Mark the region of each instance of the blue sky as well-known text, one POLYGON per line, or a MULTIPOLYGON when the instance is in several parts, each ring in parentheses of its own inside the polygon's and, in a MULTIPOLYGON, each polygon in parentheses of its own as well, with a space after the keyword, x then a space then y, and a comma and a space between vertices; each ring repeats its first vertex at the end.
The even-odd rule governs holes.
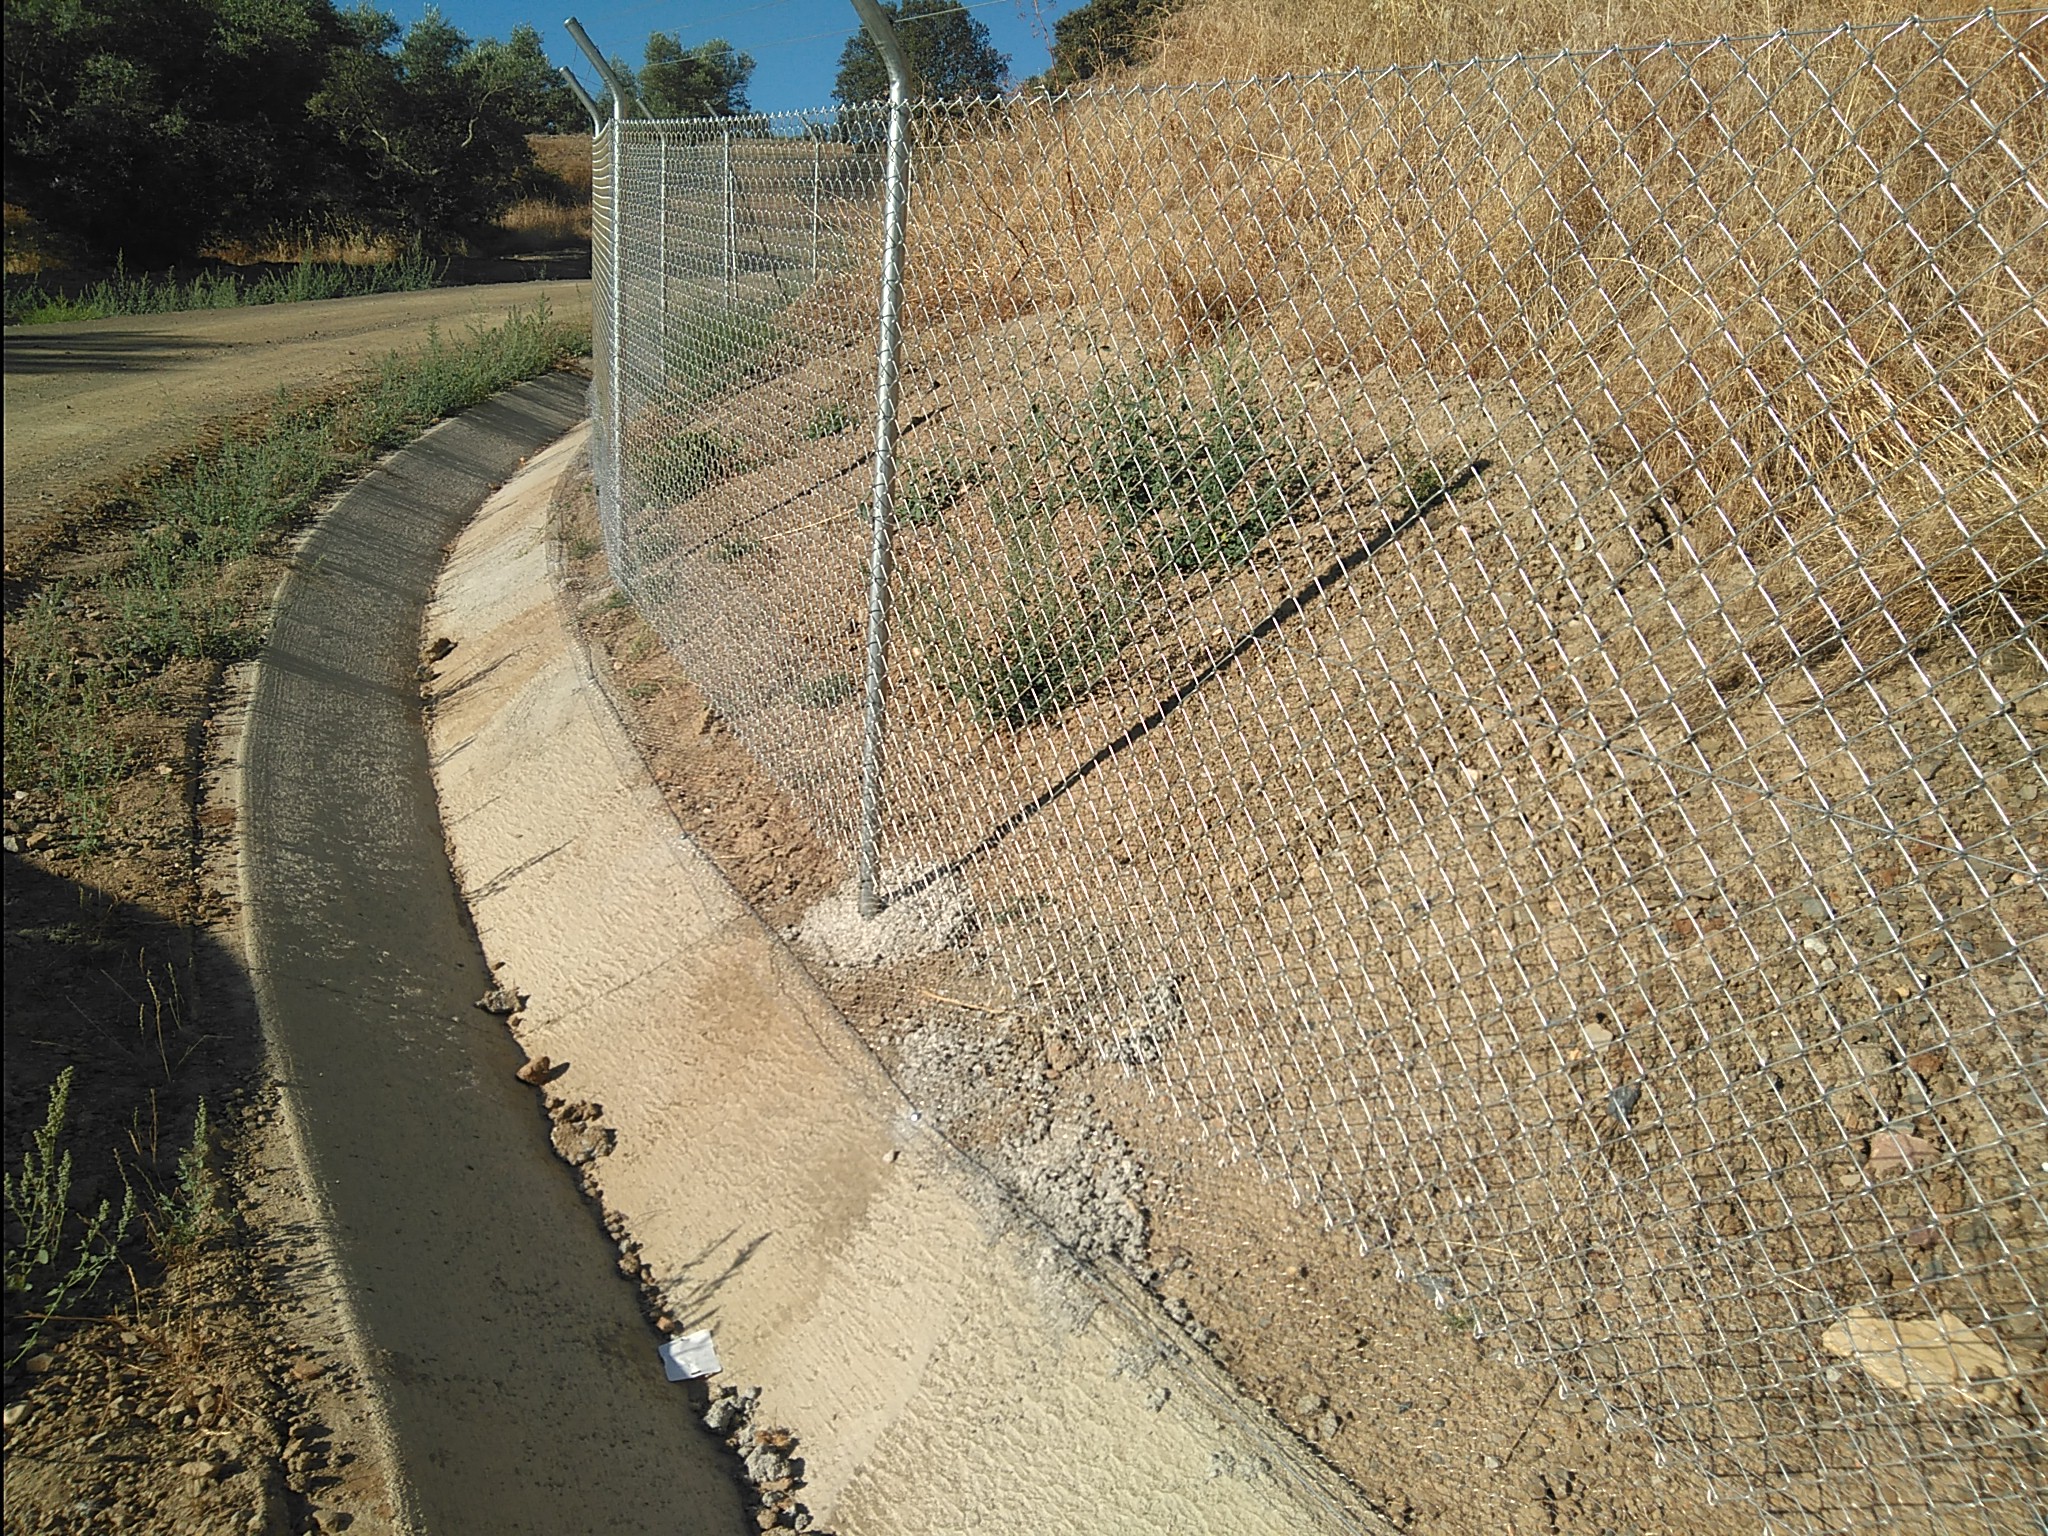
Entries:
MULTIPOLYGON (((471 37, 505 36, 521 22, 535 26, 555 63, 571 65, 592 89, 598 83, 560 23, 574 14, 605 53, 621 55, 637 67, 650 31, 673 32, 687 48, 720 35, 757 60, 749 97, 756 111, 772 112, 828 105, 842 47, 858 22, 848 0, 703 0, 695 5, 663 0, 545 0, 501 0, 442 0, 437 9, 451 22, 471 37)), ((1081 0, 965 0, 969 8, 989 30, 997 47, 1010 55, 1013 74, 1018 80, 1039 72, 1046 66, 1051 23, 1081 0)), ((427 9, 423 0, 385 0, 381 7, 407 25, 427 9)))

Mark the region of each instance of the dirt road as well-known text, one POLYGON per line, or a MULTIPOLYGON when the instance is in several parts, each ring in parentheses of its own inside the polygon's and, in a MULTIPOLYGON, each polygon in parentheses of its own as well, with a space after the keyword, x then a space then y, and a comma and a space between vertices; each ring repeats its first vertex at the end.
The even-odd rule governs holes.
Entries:
POLYGON ((9 544, 40 529, 80 495, 116 484, 188 447, 211 429, 262 408, 282 389, 298 390, 333 384, 366 371, 385 353, 422 342, 431 325, 458 336, 472 324, 489 325, 543 297, 564 314, 588 308, 588 282, 559 282, 455 288, 274 306, 118 318, 77 324, 9 328, 5 335, 4 531, 9 544))

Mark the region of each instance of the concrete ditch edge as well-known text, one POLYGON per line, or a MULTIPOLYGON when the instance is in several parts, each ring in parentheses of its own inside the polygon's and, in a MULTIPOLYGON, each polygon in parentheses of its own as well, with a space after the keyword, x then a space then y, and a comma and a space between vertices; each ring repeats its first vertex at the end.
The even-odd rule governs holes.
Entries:
POLYGON ((456 543, 429 611, 429 636, 453 643, 433 682, 429 740, 452 861, 489 961, 526 999, 513 1027, 527 1054, 557 1064, 548 1094, 598 1110, 610 1149, 585 1165, 638 1270, 658 1291, 678 1327, 713 1329, 728 1383, 760 1389, 759 1414, 801 1436, 805 1510, 843 1536, 909 1536, 952 1531, 1157 1532, 1203 1536, 1391 1530, 1354 1492, 1178 1340, 1136 1285, 1083 1269, 922 1121, 796 960, 679 829, 637 755, 561 607, 550 567, 548 505, 574 445, 566 439, 490 500, 456 543))
POLYGON ((362 1376, 373 1383, 401 1526, 434 1532, 737 1531, 743 1515, 728 1464, 692 1413, 637 1369, 657 1342, 574 1180, 552 1152, 546 1121, 511 1074, 520 1059, 495 1019, 473 1006, 492 983, 452 878, 429 775, 419 696, 419 622, 447 543, 488 493, 584 415, 584 381, 561 374, 512 389, 442 424, 375 468, 327 511, 297 554, 251 688, 239 784, 246 959, 303 1184, 345 1280, 342 1304, 362 1376))

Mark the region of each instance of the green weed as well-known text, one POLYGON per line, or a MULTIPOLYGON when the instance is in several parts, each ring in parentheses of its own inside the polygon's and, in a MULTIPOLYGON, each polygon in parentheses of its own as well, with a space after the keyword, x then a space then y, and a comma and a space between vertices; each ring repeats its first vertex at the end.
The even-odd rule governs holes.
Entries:
POLYGON ((114 734, 115 680, 106 664, 82 654, 72 642, 70 619, 73 598, 60 586, 35 595, 22 607, 6 645, 5 732, 5 781, 13 787, 39 787, 51 793, 61 809, 64 832, 86 848, 96 847, 108 831, 113 791, 132 766, 132 756, 118 744, 114 734))
POLYGON ((156 1196, 154 1212, 147 1218, 153 1246, 160 1258, 167 1261, 193 1253, 219 1226, 224 1218, 218 1181, 211 1164, 211 1129, 205 1100, 201 1099, 197 1108, 191 1142, 178 1159, 174 1187, 156 1196))
POLYGON ((892 506, 892 516, 896 527, 919 527, 937 524, 984 475, 980 467, 949 454, 905 460, 892 506))
POLYGON ((4 1176, 5 1204, 22 1237, 18 1246, 10 1241, 5 1250, 4 1277, 10 1320, 23 1323, 21 1338, 7 1358, 10 1369, 34 1349, 48 1323, 89 1296, 115 1258, 135 1214, 135 1192, 126 1182, 118 1217, 110 1201, 102 1200, 89 1218, 71 1210, 72 1153, 60 1147, 71 1091, 74 1069, 65 1067, 52 1087, 44 1124, 34 1132, 18 1178, 11 1172, 4 1176))
POLYGON ((359 265, 303 260, 287 270, 246 277, 233 273, 200 273, 182 280, 174 270, 160 275, 130 274, 118 266, 114 275, 74 295, 52 292, 38 280, 10 278, 5 283, 5 323, 9 325, 75 322, 117 316, 261 305, 425 289, 440 285, 447 265, 415 253, 393 261, 359 265))
POLYGON ((850 429, 854 423, 853 415, 845 405, 837 402, 829 402, 819 406, 805 424, 803 434, 806 439, 814 441, 837 435, 850 429))
POLYGON ((121 741, 121 720, 147 708, 152 681, 176 660, 230 662, 255 654, 263 641, 260 556, 323 495, 377 452, 408 440, 433 421, 551 368, 587 349, 587 332, 554 319, 544 305, 454 342, 434 334, 425 348, 387 358, 367 386, 315 408, 276 411, 268 424, 232 438, 137 492, 136 533, 111 536, 108 555, 91 581, 47 586, 28 597, 6 626, 5 773, 10 788, 45 792, 55 801, 66 834, 88 850, 106 836, 114 791, 137 765, 121 741))
POLYGON ((1447 482, 1445 469, 1432 457, 1403 454, 1396 457, 1397 472, 1402 481, 1397 500, 1406 504, 1398 508, 1402 513, 1424 510, 1444 492, 1447 482))
POLYGON ((1192 390, 1184 377, 1156 372, 1097 391, 1079 423, 1091 450, 1077 489, 1100 507, 1107 531, 1141 549, 1154 572, 1188 574, 1236 568, 1315 488, 1322 475, 1291 445, 1278 419, 1255 398, 1246 379, 1223 358, 1210 365, 1206 391, 1192 390))
POLYGON ((1098 558, 1078 580, 1064 565, 1053 528, 1041 521, 1026 519, 1012 523, 1003 536, 998 582, 1002 600, 991 633, 953 609, 929 610, 916 625, 941 686, 966 702, 983 726, 1020 728, 1077 702, 1101 681, 1128 639, 1138 598, 1117 560, 1098 558))
POLYGON ((849 672, 838 671, 801 683, 795 690, 795 696, 800 703, 815 709, 831 708, 843 703, 853 696, 853 682, 849 672))
POLYGON ((682 432, 662 442, 662 452, 644 472, 649 496, 659 503, 674 505, 688 502, 723 481, 747 472, 753 467, 752 460, 741 445, 713 430, 694 430, 682 432))
POLYGON ((760 552, 764 546, 759 539, 745 535, 728 533, 720 536, 712 544, 711 553, 714 560, 724 564, 734 564, 760 552))
MULTIPOLYGON (((1002 535, 994 578, 1002 599, 993 619, 949 610, 942 595, 915 622, 939 684, 967 703, 984 725, 1020 727, 1070 706, 1105 678, 1131 635, 1143 596, 1163 583, 1237 568, 1313 495, 1328 473, 1319 455, 1304 449, 1229 358, 1217 358, 1202 376, 1164 368, 1103 384, 1076 410, 1049 399, 1034 402, 1026 431, 993 455, 988 506, 1002 535)), ((922 518, 935 519, 978 482, 941 460, 911 467, 904 502, 922 518)), ((952 562, 971 569, 986 563, 982 552, 955 541, 952 562)))
POLYGON ((671 310, 664 329, 664 366, 671 393, 685 415, 742 389, 766 372, 766 358, 784 339, 779 315, 785 301, 780 296, 749 301, 730 309, 694 306, 671 310))

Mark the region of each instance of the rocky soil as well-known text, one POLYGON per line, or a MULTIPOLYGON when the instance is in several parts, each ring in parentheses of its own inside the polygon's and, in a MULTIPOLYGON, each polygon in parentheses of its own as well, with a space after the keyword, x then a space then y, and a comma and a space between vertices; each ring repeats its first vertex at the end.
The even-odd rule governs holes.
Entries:
POLYGON ((1713 1504, 1703 1481, 1544 1370, 1526 1368, 1486 1336, 1450 1281, 1359 1251, 1254 1163, 1233 1158, 1215 1127, 1148 1090, 1139 1072, 1171 1028, 1180 1001, 1170 981, 1157 984, 1125 1018, 1073 1021, 1022 998, 997 974, 973 917, 941 882, 874 925, 858 923, 848 872, 609 585, 586 478, 571 475, 556 503, 573 604, 633 735, 680 824, 766 919, 781 929, 923 1114, 1085 1262, 1121 1266, 1151 1292, 1166 1317, 1402 1528, 1456 1536, 1702 1536, 1756 1528, 1755 1516, 1713 1504), (1076 1041, 1108 1036, 1113 1049, 1083 1049, 1076 1041))

